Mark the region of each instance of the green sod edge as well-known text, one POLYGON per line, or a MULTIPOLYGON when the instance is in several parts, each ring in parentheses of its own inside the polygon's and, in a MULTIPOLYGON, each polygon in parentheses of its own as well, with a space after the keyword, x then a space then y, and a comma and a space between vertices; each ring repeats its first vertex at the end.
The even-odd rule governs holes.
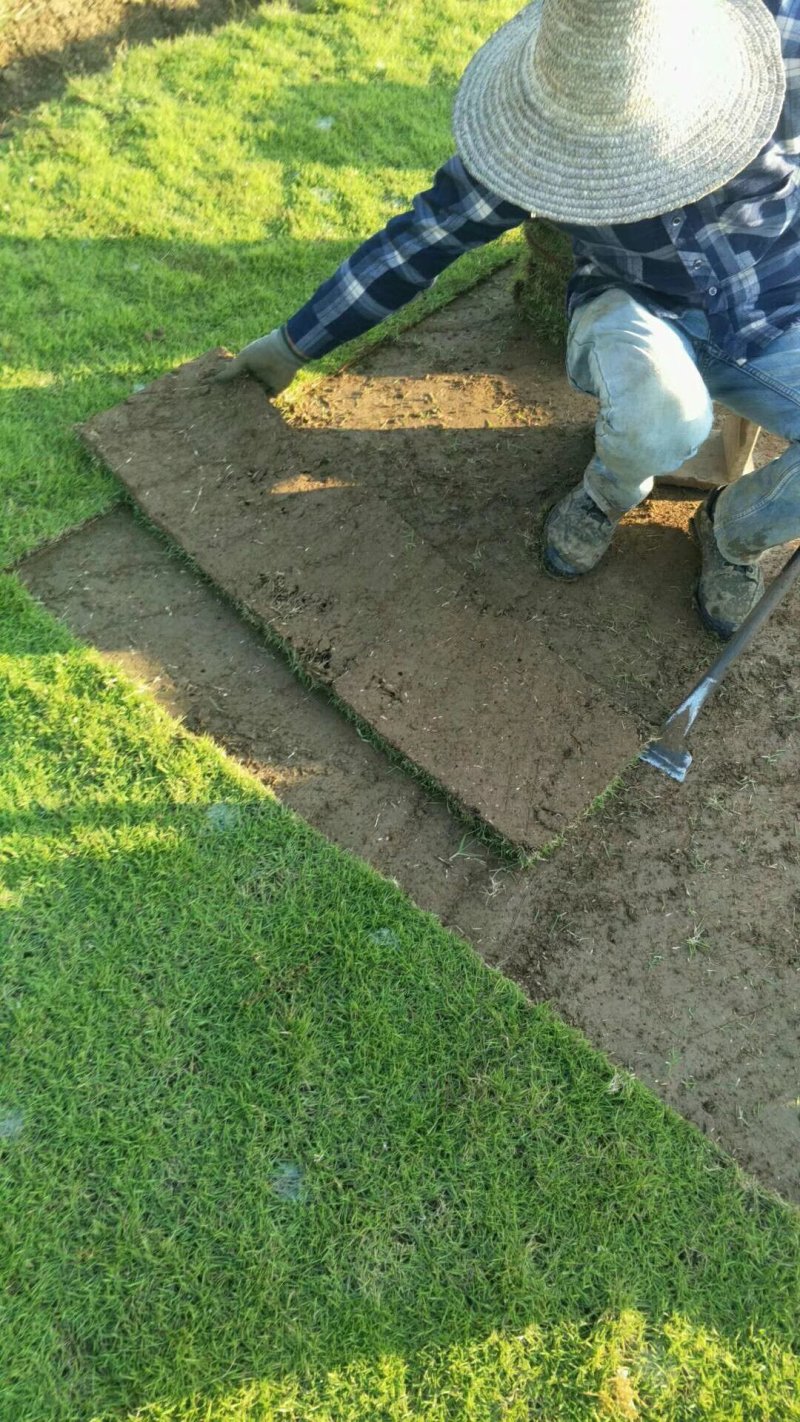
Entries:
POLYGON ((178 558, 184 564, 249 626, 253 628, 267 647, 281 658, 304 687, 324 696, 327 701, 354 726, 359 736, 384 754, 390 764, 401 770, 422 786, 458 820, 469 834, 515 866, 526 868, 536 856, 500 834, 449 792, 444 785, 426 772, 381 735, 345 701, 339 697, 330 683, 318 678, 287 641, 243 603, 220 588, 193 558, 171 538, 167 531, 152 520, 128 494, 124 498, 137 520, 159 539, 171 555, 178 558))

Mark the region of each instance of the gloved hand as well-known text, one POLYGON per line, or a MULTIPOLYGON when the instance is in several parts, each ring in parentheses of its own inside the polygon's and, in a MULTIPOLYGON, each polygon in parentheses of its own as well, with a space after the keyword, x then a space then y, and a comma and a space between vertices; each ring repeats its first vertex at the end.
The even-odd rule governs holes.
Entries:
POLYGON ((281 328, 277 329, 247 345, 235 358, 226 361, 214 377, 215 382, 226 382, 246 373, 257 380, 271 396, 276 396, 290 384, 296 373, 306 362, 292 350, 281 328))

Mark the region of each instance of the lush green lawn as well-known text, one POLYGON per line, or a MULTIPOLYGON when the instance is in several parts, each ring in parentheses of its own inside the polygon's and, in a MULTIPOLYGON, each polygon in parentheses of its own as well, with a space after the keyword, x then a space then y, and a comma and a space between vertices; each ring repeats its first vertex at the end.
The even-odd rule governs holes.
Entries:
MULTIPOLYGON (((595 1419, 785 1419, 799 1416, 800 1233, 796 1214, 747 1185, 694 1131, 496 974, 389 885, 292 818, 207 743, 188 736, 40 611, 8 575, 0 589, 0 1422, 84 1422, 101 1418, 199 1422, 595 1419)), ((216 35, 133 52, 110 74, 80 84, 16 138, 1 170, 3 325, 2 501, 6 558, 108 502, 114 487, 77 452, 68 424, 217 341, 234 346, 274 323, 445 156, 452 82, 476 41, 514 6, 451 0, 369 6, 356 0, 305 13, 278 6, 216 35)))

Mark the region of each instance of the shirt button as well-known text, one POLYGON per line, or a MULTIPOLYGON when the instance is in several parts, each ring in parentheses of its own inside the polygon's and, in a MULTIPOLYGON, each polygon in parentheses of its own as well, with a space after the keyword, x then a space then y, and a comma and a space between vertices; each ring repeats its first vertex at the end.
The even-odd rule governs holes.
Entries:
POLYGON ((718 288, 715 286, 711 286, 709 289, 709 295, 713 297, 718 293, 718 288))
POLYGON ((676 217, 672 219, 672 224, 673 228, 679 227, 681 223, 680 217, 676 217))
POLYGON ((692 262, 692 268, 695 272, 702 268, 703 264, 702 260, 698 259, 692 262))

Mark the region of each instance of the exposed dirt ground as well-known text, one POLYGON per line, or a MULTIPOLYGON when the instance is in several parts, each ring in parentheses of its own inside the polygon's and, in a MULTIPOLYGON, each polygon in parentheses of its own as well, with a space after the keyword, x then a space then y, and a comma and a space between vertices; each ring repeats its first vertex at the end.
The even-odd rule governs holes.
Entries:
POLYGON ((489 963, 513 977, 536 999, 549 998, 556 1010, 734 1154, 745 1168, 786 1195, 800 1200, 800 1119, 798 1115, 798 993, 800 965, 796 919, 800 896, 796 741, 797 673, 788 679, 756 655, 696 738, 697 764, 684 788, 673 786, 642 766, 618 797, 576 831, 551 859, 522 874, 491 854, 419 784, 390 765, 320 694, 305 691, 287 668, 214 592, 127 511, 120 509, 30 559, 20 572, 29 588, 76 631, 120 663, 190 728, 213 735, 320 831, 398 881, 417 902, 469 939, 489 963))
MULTIPOLYGON (((621 793, 571 834, 551 859, 522 874, 491 854, 419 784, 390 766, 319 694, 305 692, 286 667, 213 591, 125 510, 119 510, 36 555, 20 571, 28 587, 78 632, 124 665, 190 726, 213 734, 311 823, 403 885, 414 899, 471 940, 488 962, 515 978, 536 998, 542 998, 734 1154, 745 1168, 789 1197, 800 1199, 800 929, 800 818, 797 811, 798 743, 797 599, 778 613, 768 635, 740 667, 694 734, 695 765, 685 786, 679 788, 642 766, 630 774, 621 793)), ((247 8, 244 0, 127 4, 112 0, 13 0, 0 35, 0 122, 61 91, 67 74, 105 65, 120 42, 139 43, 192 26, 210 27, 247 8)), ((655 665, 661 655, 695 662, 698 645, 689 631, 658 652, 641 689, 643 715, 661 700, 655 665)), ((691 558, 684 536, 685 508, 671 531, 667 499, 664 515, 676 560, 676 587, 683 589, 691 558)), ((635 685, 645 647, 620 638, 618 647, 635 685)), ((478 577, 490 564, 478 541, 463 544, 478 577)), ((652 601, 676 608, 684 594, 655 586, 652 601)), ((485 381, 485 370, 463 370, 468 381, 485 381)), ((414 378, 412 332, 405 375, 414 378)))
MULTIPOLYGON (((683 788, 641 765, 628 774, 620 793, 570 834, 551 858, 522 873, 486 850, 436 798, 385 760, 321 696, 309 694, 224 603, 126 512, 117 512, 30 559, 21 572, 31 589, 82 634, 125 663, 190 724, 218 737, 324 833, 364 857, 472 942, 488 962, 515 978, 533 997, 550 999, 555 1009, 732 1152, 745 1168, 786 1195, 800 1199, 800 926, 800 817, 798 810, 796 599, 783 608, 697 726, 693 740, 696 762, 683 788)), ((618 615, 619 649, 644 716, 661 703, 663 678, 697 670, 717 646, 690 627, 691 548, 683 529, 694 500, 671 491, 635 515, 610 566, 635 558, 652 616, 676 616, 674 641, 661 628, 655 653, 649 656, 641 618, 610 607, 597 580, 595 624, 618 615), (656 540, 666 540, 675 557, 673 586, 647 587, 656 540)), ((385 364, 413 395, 431 368, 431 339, 450 349, 460 322, 459 370, 476 411, 486 397, 485 352, 500 329, 506 342, 524 341, 502 274, 336 381, 326 381, 299 417, 319 419, 324 398, 331 440, 353 412, 353 380, 370 381, 385 364)), ((524 491, 492 501, 489 551, 518 533, 524 491)), ((470 464, 461 478, 463 507, 452 514, 452 547, 473 552, 460 533, 482 471, 470 464)), ((548 637, 558 641, 559 617, 574 589, 548 583, 548 637)), ((546 458, 547 427, 515 429, 512 422, 492 438, 535 439, 539 458, 546 458)), ((417 402, 395 402, 398 420, 417 428, 417 402)), ((490 560, 476 559, 475 576, 495 596, 490 560)), ((386 430, 359 430, 385 450, 386 430)), ((582 646, 591 661, 592 628, 582 646)))
POLYGON ((151 3, 147 0, 0 0, 0 132, 5 121, 9 121, 62 92, 69 76, 95 72, 110 63, 119 47, 146 44, 191 30, 208 30, 250 9, 258 0, 163 0, 151 3))

